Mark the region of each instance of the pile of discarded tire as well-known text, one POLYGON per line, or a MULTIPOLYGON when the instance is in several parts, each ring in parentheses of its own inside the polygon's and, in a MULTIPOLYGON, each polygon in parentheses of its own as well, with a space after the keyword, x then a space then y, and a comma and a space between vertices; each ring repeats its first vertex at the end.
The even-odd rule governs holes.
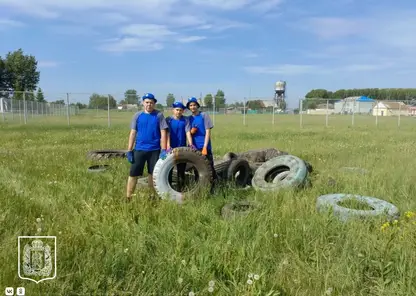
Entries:
MULTIPOLYGON (((291 188, 296 190, 310 185, 308 176, 314 170, 308 162, 286 152, 280 151, 274 148, 266 148, 237 153, 229 152, 221 158, 214 161, 214 169, 220 181, 224 181, 236 187, 244 188, 250 186, 257 191, 277 191, 291 188)), ((210 188, 213 181, 213 172, 206 158, 200 152, 187 147, 180 147, 172 150, 164 160, 159 159, 154 169, 153 178, 155 190, 161 199, 169 199, 181 203, 188 198, 200 197, 204 189, 210 188), (177 163, 187 163, 186 169, 187 173, 193 170, 196 174, 196 183, 193 188, 185 192, 176 191, 172 186, 169 180, 170 171, 172 173, 172 180, 177 179, 176 167, 177 163)), ((316 203, 317 212, 322 213, 330 212, 340 220, 344 222, 357 218, 385 217, 390 220, 398 219, 400 215, 399 209, 392 204, 374 197, 337 193, 319 196, 316 203), (340 205, 345 200, 353 200, 366 204, 369 209, 353 209, 340 205)), ((248 201, 238 201, 225 204, 220 213, 225 218, 240 216, 245 216, 250 212, 259 208, 259 204, 248 201)), ((101 160, 126 157, 126 150, 98 150, 88 152, 87 158, 95 160, 101 160)), ((91 166, 88 171, 105 171, 108 165, 91 166)), ((365 175, 365 170, 354 168, 343 168, 347 171, 355 171, 365 175)), ((147 186, 147 178, 140 178, 137 183, 147 186)))
MULTIPOLYGON (((308 175, 312 170, 312 166, 305 161, 297 157, 273 148, 252 150, 238 154, 231 152, 228 153, 221 159, 214 161, 214 168, 219 180, 227 182, 236 187, 241 187, 252 186, 255 190, 262 191, 279 190, 289 188, 303 188, 308 182, 308 175)), ((163 199, 167 198, 181 203, 185 198, 185 194, 190 197, 200 195, 197 193, 202 187, 206 187, 212 183, 213 177, 213 173, 205 157, 200 152, 187 147, 181 147, 172 150, 165 160, 159 160, 156 165, 153 174, 154 186, 158 195, 163 199), (168 179, 169 172, 175 168, 177 163, 187 162, 187 171, 192 169, 197 171, 198 183, 196 187, 186 193, 176 191, 171 185, 168 179)), ((176 172, 173 172, 173 179, 177 178, 176 172)))

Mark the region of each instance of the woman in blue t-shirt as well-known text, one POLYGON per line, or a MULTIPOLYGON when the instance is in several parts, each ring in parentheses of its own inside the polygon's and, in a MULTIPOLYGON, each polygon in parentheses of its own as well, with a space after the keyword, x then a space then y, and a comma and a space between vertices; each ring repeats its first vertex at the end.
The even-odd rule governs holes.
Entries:
POLYGON ((199 109, 200 105, 195 97, 189 98, 186 106, 193 114, 189 116, 189 120, 191 139, 188 144, 195 146, 196 150, 201 151, 202 155, 206 156, 209 162, 213 172, 213 179, 216 180, 217 179, 217 175, 214 168, 213 156, 211 142, 211 130, 214 126, 208 114, 204 112, 200 112, 199 109))
MULTIPOLYGON (((188 142, 192 140, 188 132, 190 131, 189 120, 187 117, 183 116, 184 110, 187 108, 180 102, 174 102, 172 105, 173 111, 173 115, 166 118, 166 121, 168 125, 168 131, 167 142, 168 152, 172 149, 178 147, 185 147, 187 143, 187 136, 188 138, 188 142)), ((184 185, 185 177, 186 163, 178 163, 177 166, 177 173, 178 179, 177 190, 181 191, 184 185)), ((172 182, 172 170, 168 176, 170 185, 172 182)))

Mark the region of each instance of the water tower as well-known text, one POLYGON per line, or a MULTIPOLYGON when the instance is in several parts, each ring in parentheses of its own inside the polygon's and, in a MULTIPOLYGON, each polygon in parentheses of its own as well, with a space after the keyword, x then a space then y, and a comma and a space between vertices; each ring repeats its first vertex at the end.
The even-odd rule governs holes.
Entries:
POLYGON ((285 100, 286 86, 286 81, 277 81, 275 84, 275 95, 274 99, 276 104, 278 108, 282 109, 282 104, 285 100))

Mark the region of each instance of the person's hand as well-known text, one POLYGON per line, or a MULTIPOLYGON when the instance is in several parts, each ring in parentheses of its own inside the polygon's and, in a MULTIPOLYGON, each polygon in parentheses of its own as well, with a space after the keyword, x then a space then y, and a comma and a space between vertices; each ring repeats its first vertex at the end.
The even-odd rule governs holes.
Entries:
POLYGON ((127 157, 128 162, 132 164, 134 161, 134 155, 133 151, 128 151, 126 155, 127 157))
POLYGON ((197 150, 196 146, 193 145, 193 144, 189 144, 191 145, 188 145, 188 147, 194 150, 197 150))
POLYGON ((198 131, 197 127, 192 127, 190 131, 190 132, 192 135, 196 133, 198 131))
POLYGON ((206 156, 208 154, 207 149, 208 148, 204 147, 201 152, 202 154, 202 155, 206 156))
POLYGON ((163 160, 166 159, 167 155, 167 153, 165 149, 162 149, 160 154, 159 158, 163 160))

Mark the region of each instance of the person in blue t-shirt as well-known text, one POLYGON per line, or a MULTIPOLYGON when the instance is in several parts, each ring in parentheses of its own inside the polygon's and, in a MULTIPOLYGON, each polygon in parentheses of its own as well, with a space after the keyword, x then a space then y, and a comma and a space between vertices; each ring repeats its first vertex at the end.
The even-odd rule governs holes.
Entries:
POLYGON ((157 101, 153 94, 147 93, 142 98, 144 110, 136 113, 132 118, 130 126, 131 130, 129 136, 127 158, 131 164, 129 176, 127 184, 127 198, 129 201, 136 187, 138 177, 143 175, 145 163, 147 165, 149 187, 153 189, 153 180, 152 175, 155 165, 159 158, 165 159, 167 155, 166 151, 167 147, 167 131, 168 127, 163 113, 155 109, 155 105, 157 101))
POLYGON ((193 113, 189 117, 190 131, 191 137, 190 146, 193 146, 205 156, 206 156, 211 166, 213 173, 213 177, 215 181, 218 178, 214 168, 213 156, 211 142, 211 130, 214 126, 208 114, 200 111, 199 110, 200 105, 195 97, 189 98, 186 107, 193 113))
MULTIPOLYGON (((168 151, 174 148, 179 147, 185 147, 187 143, 187 137, 188 141, 192 141, 189 131, 190 131, 189 120, 187 117, 183 116, 184 110, 187 108, 180 102, 174 102, 172 105, 173 111, 173 115, 166 118, 166 121, 169 127, 168 132, 167 143, 168 151)), ((178 182, 177 191, 181 191, 184 185, 185 177, 186 163, 180 163, 176 165, 177 169, 178 182)), ((172 170, 169 175, 169 183, 172 183, 172 170)))

